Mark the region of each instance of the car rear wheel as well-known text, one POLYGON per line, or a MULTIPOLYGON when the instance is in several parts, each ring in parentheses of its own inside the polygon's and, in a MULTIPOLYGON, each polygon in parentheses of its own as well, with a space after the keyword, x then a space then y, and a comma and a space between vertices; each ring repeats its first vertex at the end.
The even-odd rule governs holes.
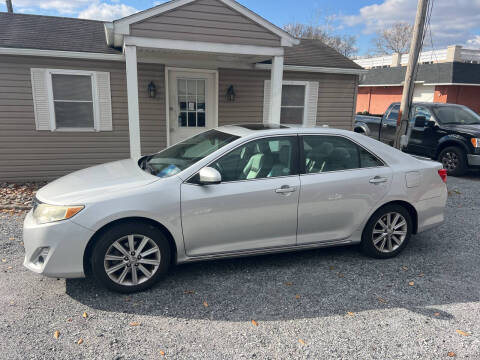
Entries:
POLYGON ((461 148, 452 146, 453 147, 448 147, 443 150, 442 151, 439 156, 439 160, 447 171, 448 175, 455 176, 461 176, 465 174, 467 167, 466 154, 461 148))
POLYGON ((362 250, 366 255, 377 258, 391 258, 397 256, 406 246, 411 236, 413 224, 409 212, 403 207, 399 205, 393 204, 382 207, 374 213, 368 222, 364 230, 362 238, 362 250))
POLYGON ((168 270, 170 262, 170 247, 168 241, 162 232, 151 224, 132 222, 127 222, 113 227, 101 235, 93 248, 91 261, 93 274, 96 280, 103 286, 113 291, 124 293, 131 293, 146 290, 156 283, 168 270))

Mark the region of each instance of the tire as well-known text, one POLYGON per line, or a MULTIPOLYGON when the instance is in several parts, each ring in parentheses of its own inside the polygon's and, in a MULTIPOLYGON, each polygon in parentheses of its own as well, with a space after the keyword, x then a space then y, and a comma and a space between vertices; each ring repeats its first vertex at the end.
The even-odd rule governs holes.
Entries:
POLYGON ((465 174, 467 170, 467 163, 466 154, 464 150, 459 147, 453 146, 443 149, 437 159, 442 163, 444 167, 447 171, 448 175, 455 176, 461 176, 465 174))
POLYGON ((170 264, 171 252, 169 242, 163 233, 157 228, 149 224, 140 222, 126 222, 114 226, 99 237, 94 246, 91 257, 91 263, 92 275, 100 285, 112 291, 122 293, 131 293, 143 291, 151 287, 167 273, 170 264))
POLYGON ((366 225, 362 235, 362 240, 361 247, 364 254, 371 257, 381 259, 393 258, 400 254, 407 245, 411 236, 413 228, 413 224, 411 216, 407 209, 400 205, 392 204, 381 208, 374 213, 366 225), (382 226, 385 225, 388 227, 388 219, 389 215, 391 224, 390 230, 382 226), (398 226, 397 230, 394 230, 394 226, 398 226), (398 228, 404 222, 405 224, 398 228), (377 240, 382 237, 383 235, 383 239, 377 240))

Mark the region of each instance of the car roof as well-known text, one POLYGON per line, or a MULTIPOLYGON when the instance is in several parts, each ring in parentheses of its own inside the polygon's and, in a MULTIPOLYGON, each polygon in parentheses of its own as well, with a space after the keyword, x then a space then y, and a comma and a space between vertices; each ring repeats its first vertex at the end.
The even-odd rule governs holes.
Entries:
POLYGON ((327 126, 312 127, 295 124, 284 124, 280 125, 274 124, 267 124, 258 123, 254 124, 245 124, 227 125, 216 128, 217 130, 241 137, 253 136, 254 135, 262 136, 272 134, 294 134, 301 133, 303 134, 314 133, 337 134, 346 133, 349 131, 334 128, 330 128, 327 126))

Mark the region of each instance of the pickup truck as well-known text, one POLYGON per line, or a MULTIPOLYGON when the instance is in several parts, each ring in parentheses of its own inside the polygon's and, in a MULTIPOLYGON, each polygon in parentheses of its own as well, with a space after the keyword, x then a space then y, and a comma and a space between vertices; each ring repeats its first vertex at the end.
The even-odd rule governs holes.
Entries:
MULTIPOLYGON (((411 109, 407 134, 408 138, 408 144, 403 150, 408 153, 437 160, 442 163, 449 175, 461 176, 470 168, 480 167, 480 116, 466 106, 451 104, 427 103, 414 103, 411 109)), ((392 103, 382 117, 356 115, 354 131, 374 138, 390 145, 394 143, 400 104, 392 103)))

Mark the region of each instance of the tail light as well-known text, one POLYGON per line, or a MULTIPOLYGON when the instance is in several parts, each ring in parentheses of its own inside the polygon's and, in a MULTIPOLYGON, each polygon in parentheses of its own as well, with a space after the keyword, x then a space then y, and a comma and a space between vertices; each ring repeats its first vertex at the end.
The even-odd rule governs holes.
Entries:
POLYGON ((444 183, 447 183, 447 170, 445 169, 441 169, 437 171, 439 172, 438 173, 444 183))

